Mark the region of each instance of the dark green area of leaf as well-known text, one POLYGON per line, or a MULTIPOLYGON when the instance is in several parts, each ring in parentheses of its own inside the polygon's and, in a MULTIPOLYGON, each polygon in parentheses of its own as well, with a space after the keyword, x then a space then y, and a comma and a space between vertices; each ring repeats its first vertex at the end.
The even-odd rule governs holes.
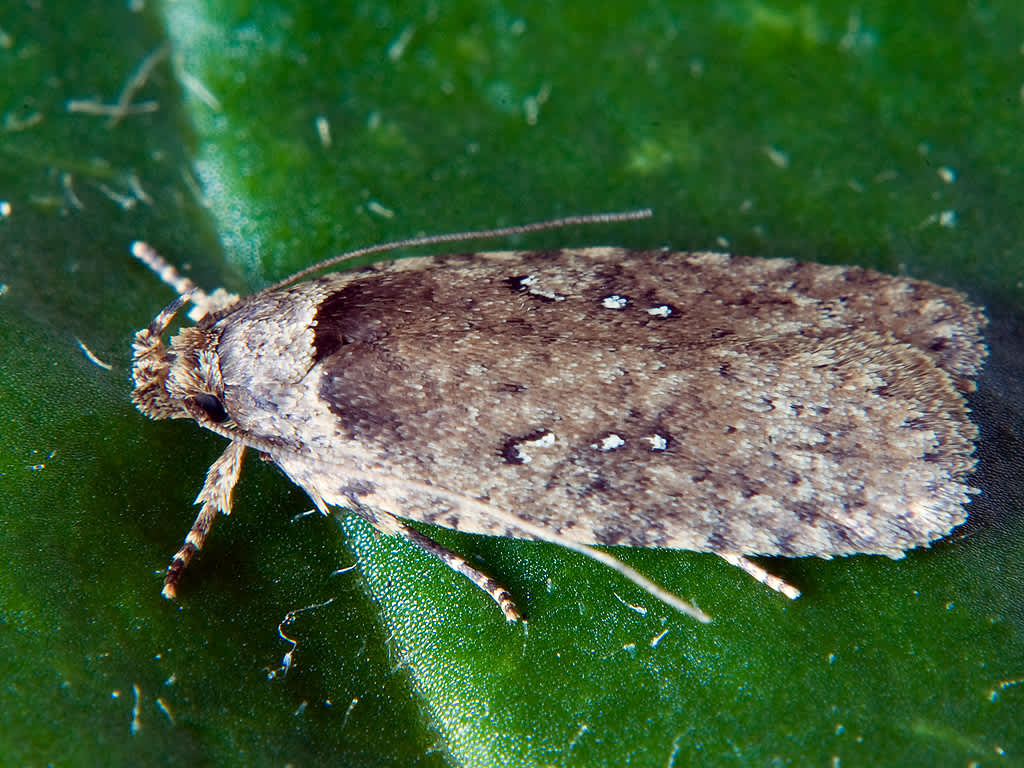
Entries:
POLYGON ((777 3, 154 3, 134 14, 125 4, 19 4, 0 18, 0 750, 15 765, 1013 765, 1024 760, 1024 526, 1022 524, 1023 119, 1020 9, 1011 1, 874 4, 856 16, 846 8, 777 3), (657 218, 641 224, 564 231, 524 239, 523 246, 606 244, 728 249, 836 263, 856 263, 958 286, 990 307, 992 359, 972 404, 983 432, 972 521, 952 539, 895 563, 878 557, 768 564, 806 594, 794 604, 754 583, 711 555, 625 550, 615 553, 716 618, 703 627, 660 605, 595 564, 553 546, 430 532, 510 587, 529 624, 508 626, 486 595, 407 545, 376 536, 363 522, 300 516, 310 503, 271 468, 248 463, 234 504, 187 575, 177 605, 159 599, 160 573, 190 523, 205 469, 222 447, 216 438, 186 423, 149 423, 130 407, 129 340, 172 295, 128 256, 128 244, 144 237, 205 286, 250 289, 340 250, 423 232, 440 232, 650 205, 657 218), (145 56, 170 41, 172 51, 133 97, 160 110, 127 115, 115 124, 68 101, 111 105, 145 56), (289 673, 278 668, 290 648, 277 629, 298 643, 289 673), (89 362, 79 341, 113 370, 89 362))

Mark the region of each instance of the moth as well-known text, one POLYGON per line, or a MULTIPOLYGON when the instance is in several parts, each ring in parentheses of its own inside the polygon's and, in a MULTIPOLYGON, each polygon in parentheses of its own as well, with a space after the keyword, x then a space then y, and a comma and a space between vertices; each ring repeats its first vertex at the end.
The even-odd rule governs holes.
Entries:
MULTIPOLYGON (((409 520, 480 534, 556 542, 605 563, 667 603, 704 622, 708 615, 594 546, 658 547, 715 553, 792 599, 800 592, 747 558, 756 555, 796 557, 874 554, 897 558, 944 536, 967 518, 976 431, 965 399, 986 357, 983 311, 953 289, 858 268, 709 253, 599 247, 474 253, 409 258, 297 281, 346 257, 329 260, 246 298, 200 290, 141 241, 132 252, 178 290, 179 297, 134 337, 133 403, 151 419, 187 418, 230 440, 198 495, 199 515, 167 571, 162 594, 173 599, 183 571, 205 540, 218 513, 227 514, 247 447, 274 463, 326 514, 331 506, 351 508, 385 534, 405 536, 488 592, 510 622, 520 616, 507 589, 405 522, 409 520), (185 301, 194 302, 193 320, 165 345, 161 337, 185 301)), ((421 238, 354 251, 356 255, 404 246, 651 215, 643 211, 555 221, 487 232, 421 238)))

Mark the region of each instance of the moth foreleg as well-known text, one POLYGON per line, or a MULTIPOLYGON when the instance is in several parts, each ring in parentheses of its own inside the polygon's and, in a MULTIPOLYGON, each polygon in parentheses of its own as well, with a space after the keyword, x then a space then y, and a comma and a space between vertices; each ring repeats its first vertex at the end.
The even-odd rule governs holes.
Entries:
POLYGON ((188 315, 196 323, 203 317, 231 306, 240 301, 239 296, 228 292, 221 287, 209 294, 196 286, 194 282, 180 274, 176 268, 165 260, 152 246, 142 241, 135 241, 132 245, 132 254, 141 262, 152 270, 164 282, 175 290, 179 295, 188 299, 194 306, 188 315))
POLYGON ((218 513, 230 514, 232 491, 238 479, 245 447, 241 442, 232 441, 222 454, 209 468, 203 488, 194 502, 202 506, 182 546, 172 559, 165 576, 162 594, 166 599, 175 599, 177 592, 177 585, 184 570, 197 552, 201 549, 218 513))
POLYGON ((801 594, 799 590, 782 579, 768 572, 763 568, 742 555, 731 553, 717 552, 719 556, 727 562, 741 569, 758 581, 792 599, 797 599, 801 594))

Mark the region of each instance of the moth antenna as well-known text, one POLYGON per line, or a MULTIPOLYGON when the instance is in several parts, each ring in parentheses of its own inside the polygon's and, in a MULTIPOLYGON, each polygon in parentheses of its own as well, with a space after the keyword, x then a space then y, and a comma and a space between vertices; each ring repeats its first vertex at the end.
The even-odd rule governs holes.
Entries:
MULTIPOLYGON (((136 333, 136 344, 144 348, 151 346, 154 339, 158 341, 176 314, 189 300, 189 295, 180 295, 160 312, 151 322, 147 328, 136 333)), ((137 348, 137 355, 141 350, 137 348)))
POLYGON ((653 211, 649 208, 628 211, 580 215, 500 228, 423 236, 387 242, 354 250, 327 259, 297 272, 265 289, 267 292, 277 290, 320 270, 362 256, 402 248, 479 239, 490 239, 574 226, 642 220, 653 217, 653 211))
MULTIPOLYGON (((149 268, 166 284, 176 291, 180 297, 194 305, 188 316, 195 322, 207 315, 224 309, 241 300, 238 295, 229 293, 220 287, 211 294, 198 287, 193 281, 183 275, 150 245, 143 241, 134 241, 131 246, 131 254, 149 268)), ((163 328, 165 329, 171 318, 168 318, 163 328)), ((180 308, 182 304, 178 304, 175 311, 180 308)))
POLYGON ((569 543, 559 540, 558 544, 577 551, 605 565, 667 605, 703 623, 710 623, 713 618, 698 607, 686 601, 652 581, 639 572, 617 558, 603 551, 584 545, 569 543))

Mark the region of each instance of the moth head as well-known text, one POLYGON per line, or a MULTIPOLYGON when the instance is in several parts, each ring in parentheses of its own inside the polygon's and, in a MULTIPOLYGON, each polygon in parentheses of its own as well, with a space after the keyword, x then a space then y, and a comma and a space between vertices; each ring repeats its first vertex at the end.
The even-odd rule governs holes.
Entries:
POLYGON ((223 405, 223 386, 217 352, 219 333, 216 327, 207 323, 182 328, 166 347, 161 337, 176 313, 189 300, 187 294, 173 302, 159 314, 148 327, 137 332, 133 344, 133 402, 141 412, 153 419, 190 418, 205 426, 213 426, 217 432, 229 425, 230 419, 223 405))

